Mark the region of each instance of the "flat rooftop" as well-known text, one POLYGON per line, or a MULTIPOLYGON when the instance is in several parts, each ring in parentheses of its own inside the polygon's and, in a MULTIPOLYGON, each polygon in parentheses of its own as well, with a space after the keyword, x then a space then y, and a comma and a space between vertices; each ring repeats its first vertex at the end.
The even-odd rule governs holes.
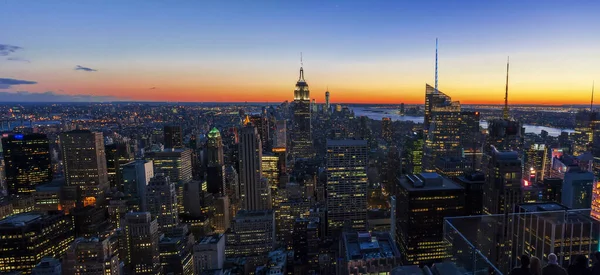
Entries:
POLYGON ((388 232, 371 232, 373 233, 365 232, 344 233, 343 238, 345 250, 345 257, 346 261, 359 260, 379 259, 384 258, 399 258, 400 254, 398 249, 395 244, 393 239, 388 232))
POLYGON ((28 224, 32 223, 42 218, 42 215, 37 213, 23 213, 11 216, 10 216, 4 219, 0 220, 0 226, 12 226, 16 227, 20 226, 24 226, 28 224))
POLYGON ((422 191, 445 190, 451 190, 464 189, 462 186, 450 179, 443 177, 436 173, 422 173, 417 175, 407 175, 404 177, 400 178, 400 186, 405 189, 409 191, 422 191))
POLYGON ((223 237, 225 235, 221 234, 215 234, 207 236, 206 236, 201 239, 196 243, 198 244, 215 244, 219 242, 223 237))

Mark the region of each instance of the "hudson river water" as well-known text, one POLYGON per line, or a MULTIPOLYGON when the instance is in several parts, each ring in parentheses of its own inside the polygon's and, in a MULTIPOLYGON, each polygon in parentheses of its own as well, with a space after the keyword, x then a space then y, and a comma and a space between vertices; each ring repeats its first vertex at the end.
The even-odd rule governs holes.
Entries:
MULTIPOLYGON (((366 116, 372 119, 376 120, 380 120, 384 117, 390 117, 394 121, 411 121, 415 123, 424 123, 424 117, 420 116, 402 116, 397 113, 399 111, 396 109, 375 108, 363 107, 349 107, 353 110, 356 117, 361 116, 366 116)), ((550 127, 530 125, 524 125, 526 133, 533 133, 540 134, 542 130, 547 131, 550 136, 558 137, 562 132, 574 133, 574 129, 562 129, 550 127)), ((487 121, 482 120, 480 124, 483 128, 487 128, 487 121)))

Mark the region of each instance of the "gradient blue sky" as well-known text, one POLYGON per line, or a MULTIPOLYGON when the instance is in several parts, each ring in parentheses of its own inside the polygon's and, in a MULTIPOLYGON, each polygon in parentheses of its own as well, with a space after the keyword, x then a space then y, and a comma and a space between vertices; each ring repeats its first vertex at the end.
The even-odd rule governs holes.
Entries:
POLYGON ((294 83, 297 79, 300 52, 304 53, 305 74, 313 96, 321 103, 327 85, 335 102, 423 102, 424 84, 433 82, 434 46, 436 37, 440 38, 440 89, 463 103, 491 102, 500 103, 503 99, 506 56, 511 55, 511 99, 515 103, 588 103, 592 81, 600 78, 600 1, 324 1, 104 1, 55 1, 5 1, 0 4, 0 44, 23 47, 0 58, 0 78, 34 81, 38 84, 0 85, 0 92, 52 92, 60 94, 108 96, 138 100, 179 101, 276 101, 292 99, 294 83), (98 71, 73 70, 78 65, 98 71))

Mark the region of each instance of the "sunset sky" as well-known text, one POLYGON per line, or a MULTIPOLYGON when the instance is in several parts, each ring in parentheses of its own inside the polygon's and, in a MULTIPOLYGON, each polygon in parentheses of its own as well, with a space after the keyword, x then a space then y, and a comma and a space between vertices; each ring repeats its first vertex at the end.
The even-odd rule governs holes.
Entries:
POLYGON ((503 102, 507 55, 511 59, 510 102, 516 104, 588 104, 594 79, 600 85, 600 1, 308 1, 152 1, 140 0, 66 1, 48 0, 30 1, 4 0, 0 6, 0 102, 8 93, 19 92, 101 96, 127 100, 168 101, 245 101, 276 102, 293 99, 293 91, 300 65, 300 52, 303 52, 305 76, 316 102, 323 102, 325 90, 329 86, 332 102, 359 103, 423 103, 425 83, 434 83, 435 37, 439 37, 439 89, 464 104, 503 102))

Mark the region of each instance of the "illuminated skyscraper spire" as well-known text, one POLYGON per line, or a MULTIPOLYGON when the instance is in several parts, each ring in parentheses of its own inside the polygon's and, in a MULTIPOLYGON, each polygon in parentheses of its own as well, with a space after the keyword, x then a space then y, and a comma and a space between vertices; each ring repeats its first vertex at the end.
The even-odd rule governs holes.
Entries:
POLYGON ((505 104, 503 112, 503 115, 504 119, 508 120, 509 118, 508 99, 508 90, 509 72, 509 56, 507 59, 507 69, 506 78, 505 97, 505 104))
POLYGON ((300 74, 299 81, 304 81, 303 68, 303 64, 302 51, 301 53, 301 63, 300 74))
POLYGON ((436 42, 435 57, 435 91, 437 94, 438 90, 438 38, 436 38, 436 42))

